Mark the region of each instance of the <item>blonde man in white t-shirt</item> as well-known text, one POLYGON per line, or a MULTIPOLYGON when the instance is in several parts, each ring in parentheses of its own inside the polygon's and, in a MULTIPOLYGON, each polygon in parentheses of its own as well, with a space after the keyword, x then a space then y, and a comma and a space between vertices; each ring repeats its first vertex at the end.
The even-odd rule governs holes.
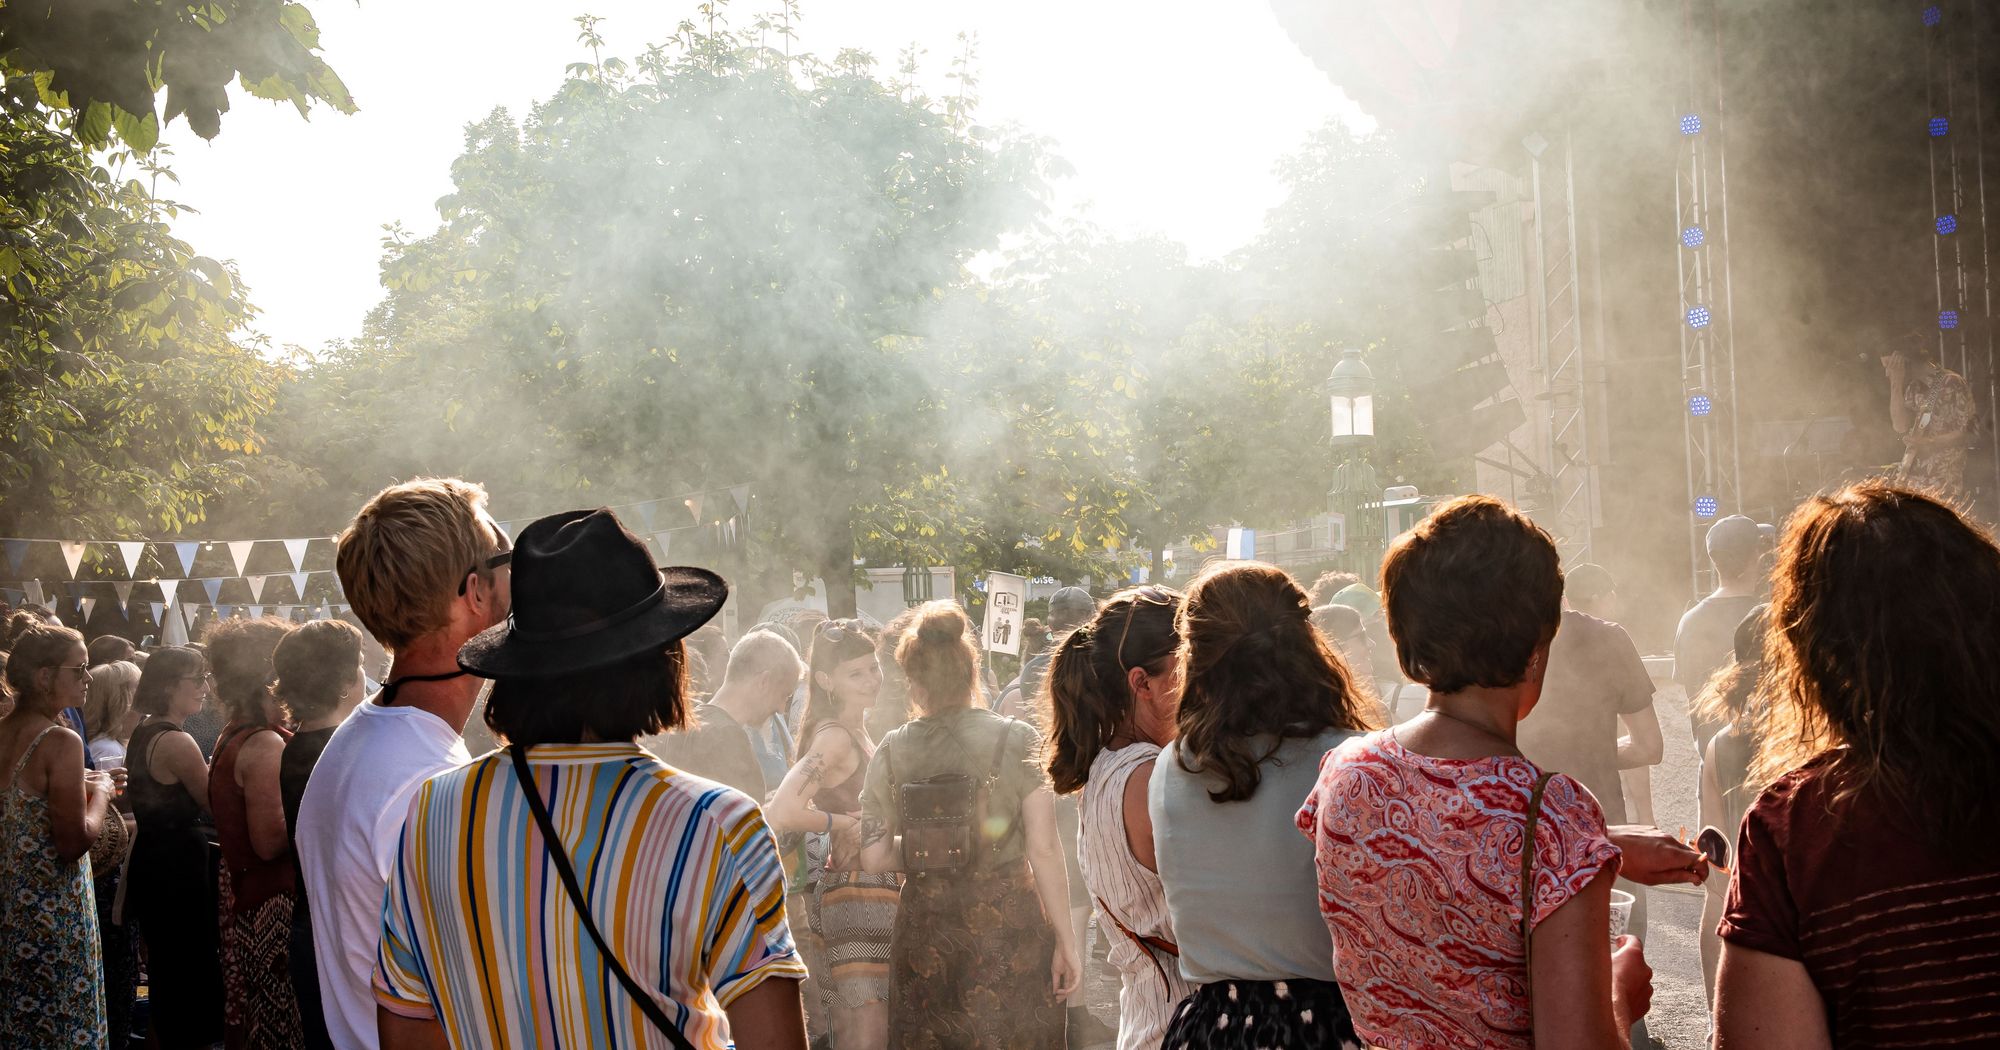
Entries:
POLYGON ((425 779, 470 761, 461 736, 483 683, 460 670, 456 654, 466 640, 507 617, 511 600, 508 539, 487 512, 484 488, 458 479, 420 479, 386 488, 365 505, 338 539, 337 567, 344 591, 361 623, 393 656, 385 688, 356 708, 328 742, 308 781, 294 831, 310 910, 328 1036, 342 1050, 379 1047, 371 979, 379 947, 382 901, 411 797, 425 779))

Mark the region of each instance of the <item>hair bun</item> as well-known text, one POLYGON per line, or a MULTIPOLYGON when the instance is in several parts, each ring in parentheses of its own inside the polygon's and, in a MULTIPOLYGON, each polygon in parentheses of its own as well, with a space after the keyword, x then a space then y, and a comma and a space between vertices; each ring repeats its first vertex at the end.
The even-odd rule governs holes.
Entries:
POLYGON ((964 636, 968 621, 955 607, 945 606, 934 608, 927 608, 919 615, 915 628, 915 636, 923 642, 948 642, 964 636))

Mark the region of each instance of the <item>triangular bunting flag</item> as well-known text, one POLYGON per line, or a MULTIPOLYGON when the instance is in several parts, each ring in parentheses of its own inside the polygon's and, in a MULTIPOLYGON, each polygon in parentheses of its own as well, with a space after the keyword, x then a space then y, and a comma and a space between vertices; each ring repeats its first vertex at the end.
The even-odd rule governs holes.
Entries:
POLYGON ((217 602, 223 580, 219 578, 203 579, 201 582, 211 604, 217 602))
POLYGON ((249 618, 254 619, 263 618, 265 607, 261 605, 251 605, 247 607, 247 614, 249 618))
POLYGON ((268 577, 264 575, 254 575, 245 577, 254 602, 260 602, 263 590, 268 577))
POLYGON ((655 537, 660 548, 660 554, 663 561, 670 557, 671 541, 672 531, 658 532, 655 537))
POLYGON ((162 590, 162 599, 164 604, 170 608, 178 602, 178 587, 181 581, 177 580, 163 580, 158 582, 162 590))
POLYGON ((16 604, 25 600, 25 592, 12 588, 0 588, 0 599, 4 600, 11 605, 16 604))
POLYGON ((511 521, 495 521, 496 525, 508 539, 511 543, 515 535, 516 527, 516 523, 511 521))
POLYGON ((729 491, 739 513, 746 513, 748 501, 750 494, 750 486, 746 485, 733 486, 729 491))
POLYGON ((184 574, 191 576, 196 555, 200 545, 196 542, 179 542, 172 544, 184 574))
POLYGON ((229 605, 217 605, 216 609, 218 617, 223 619, 227 619, 231 617, 233 611, 233 607, 229 605))
POLYGON ((654 528, 658 505, 658 501, 646 501, 638 504, 636 508, 642 521, 644 528, 649 531, 654 528))
POLYGON ((301 569, 304 556, 311 539, 289 539, 282 541, 290 558, 291 565, 294 571, 301 569))
POLYGON ((57 541, 72 579, 76 577, 87 541, 57 541))
POLYGON ((232 560, 234 573, 239 576, 243 575, 248 557, 256 541, 229 541, 226 545, 232 560))
POLYGON ((703 519, 702 514, 704 502, 704 494, 698 493, 686 499, 684 504, 691 514, 693 524, 700 524, 703 519))
POLYGON ((295 589, 295 600, 303 600, 307 583, 308 573, 302 572, 293 572, 288 575, 295 589))
POLYGON ((78 600, 80 609, 82 614, 82 622, 87 623, 94 609, 98 603, 98 599, 94 598, 85 597, 78 600))
POLYGON ((34 604, 46 604, 46 598, 42 583, 38 580, 24 581, 27 601, 34 604))
POLYGON ((162 625, 165 606, 158 601, 149 603, 152 623, 156 626, 162 625))
POLYGON ((132 581, 114 581, 112 585, 120 606, 130 606, 130 594, 134 585, 132 581))
POLYGON ((10 572, 18 572, 29 548, 30 541, 19 539, 9 539, 4 541, 5 552, 10 572))
POLYGON ((121 541, 116 544, 126 568, 128 577, 136 576, 137 568, 140 560, 143 555, 146 543, 138 541, 121 541))
POLYGON ((194 629, 199 616, 199 605, 183 605, 180 612, 183 624, 191 637, 194 633, 194 629))

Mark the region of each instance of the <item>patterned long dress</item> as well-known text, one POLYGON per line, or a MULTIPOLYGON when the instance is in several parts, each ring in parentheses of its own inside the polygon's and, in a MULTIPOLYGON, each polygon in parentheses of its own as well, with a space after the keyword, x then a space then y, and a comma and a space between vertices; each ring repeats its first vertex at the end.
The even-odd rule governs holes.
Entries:
POLYGON ((47 800, 22 792, 18 781, 32 754, 54 725, 39 733, 16 764, 6 790, 0 793, 0 869, 8 873, 0 892, 0 1017, 0 1047, 106 1048, 107 1029, 92 873, 88 855, 66 863, 55 855, 47 800))
POLYGON ((218 875, 219 927, 224 992, 225 1046, 232 1050, 289 1050, 304 1043, 303 1025, 290 978, 289 951, 292 913, 296 900, 295 871, 290 849, 269 861, 257 855, 251 842, 244 789, 236 780, 236 764, 242 745, 256 733, 268 730, 288 739, 291 734, 280 727, 231 725, 220 738, 212 765, 210 796, 223 859, 218 875))
POLYGON ((1962 376, 1938 367, 1924 377, 1905 384, 1904 399, 1914 421, 1911 430, 1912 435, 1927 437, 1957 433, 1965 437, 1953 446, 1910 452, 1903 461, 1900 473, 1904 480, 1930 488, 1947 499, 1962 497, 1969 431, 1973 421, 1974 406, 1969 386, 1962 376))

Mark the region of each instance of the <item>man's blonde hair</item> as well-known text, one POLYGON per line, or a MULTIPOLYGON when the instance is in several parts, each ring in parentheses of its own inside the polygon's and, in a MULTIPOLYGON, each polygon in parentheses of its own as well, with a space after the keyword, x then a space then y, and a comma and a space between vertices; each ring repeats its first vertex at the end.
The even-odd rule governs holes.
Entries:
POLYGON ((385 488, 367 503, 337 539, 336 568, 348 602, 367 630, 392 652, 448 625, 450 606, 465 575, 490 555, 496 537, 479 519, 488 497, 482 486, 454 478, 421 478, 385 488))

